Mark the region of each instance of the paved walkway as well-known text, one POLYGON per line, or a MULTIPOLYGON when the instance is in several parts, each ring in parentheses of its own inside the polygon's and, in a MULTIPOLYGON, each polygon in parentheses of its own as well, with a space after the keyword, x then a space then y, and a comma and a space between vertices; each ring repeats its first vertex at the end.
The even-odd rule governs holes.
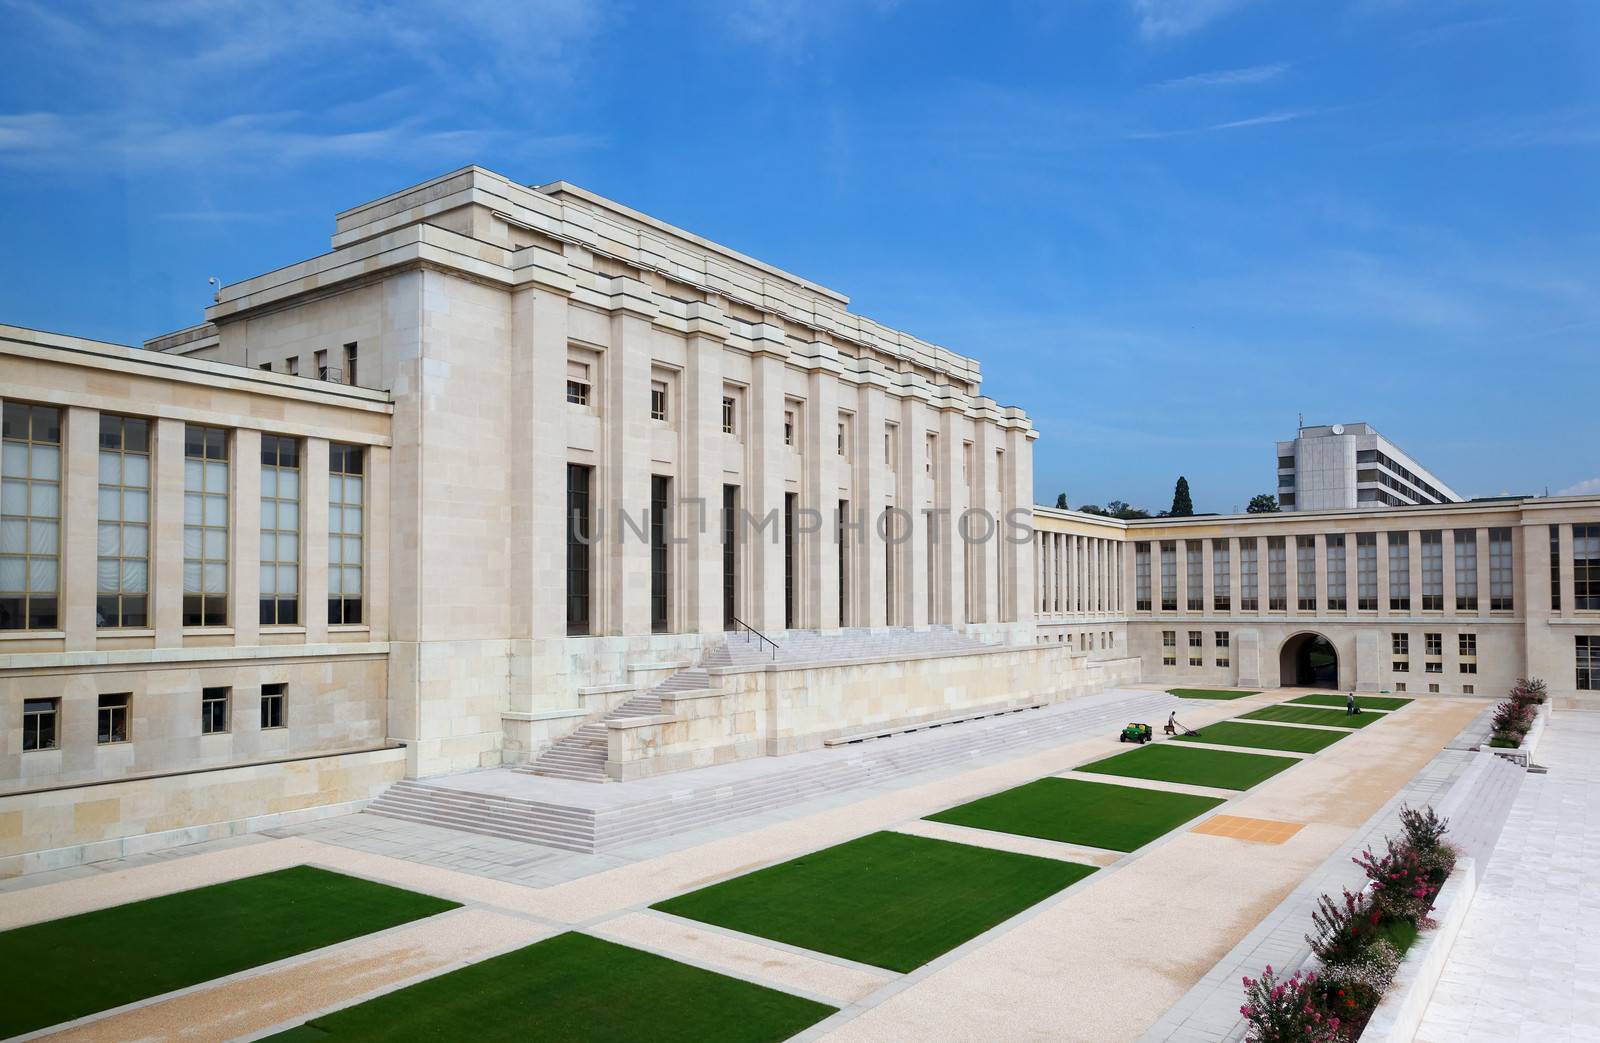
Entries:
POLYGON ((1600 714, 1561 710, 1554 714, 1534 758, 1549 769, 1548 775, 1527 775, 1416 1038, 1416 1043, 1577 1043, 1600 1039, 1600 754, 1600 714))

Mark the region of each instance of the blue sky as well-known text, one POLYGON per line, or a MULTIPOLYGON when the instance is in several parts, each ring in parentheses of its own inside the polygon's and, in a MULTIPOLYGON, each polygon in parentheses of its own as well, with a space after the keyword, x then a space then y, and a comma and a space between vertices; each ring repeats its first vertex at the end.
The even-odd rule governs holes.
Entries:
POLYGON ((1446 0, 1036 0, 974 4, 748 0, 604 4, 567 0, 445 0, 407 5, 181 0, 152 4, 0 2, 0 321, 128 342, 198 321, 210 274, 232 282, 327 250, 333 212, 472 161, 533 184, 562 177, 850 294, 856 310, 983 360, 988 394, 1029 410, 1042 433, 1036 452, 1036 497, 1166 507, 1176 475, 1187 474, 1198 510, 1232 510, 1274 484, 1272 441, 1292 434, 1295 422, 1370 421, 1466 495, 1600 487, 1600 3, 1446 0))

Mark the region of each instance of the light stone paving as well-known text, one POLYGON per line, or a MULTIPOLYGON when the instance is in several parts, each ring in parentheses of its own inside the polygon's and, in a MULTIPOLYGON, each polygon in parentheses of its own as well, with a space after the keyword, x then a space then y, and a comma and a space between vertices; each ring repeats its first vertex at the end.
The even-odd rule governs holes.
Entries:
POLYGON ((1414 1041, 1421 1043, 1580 1043, 1600 1039, 1600 758, 1600 714, 1557 710, 1538 748, 1536 760, 1549 768, 1548 775, 1527 774, 1414 1041))
POLYGON ((896 832, 1022 854, 1105 867, 1126 857, 1124 853, 1032 837, 934 821, 917 820, 895 827, 896 832))

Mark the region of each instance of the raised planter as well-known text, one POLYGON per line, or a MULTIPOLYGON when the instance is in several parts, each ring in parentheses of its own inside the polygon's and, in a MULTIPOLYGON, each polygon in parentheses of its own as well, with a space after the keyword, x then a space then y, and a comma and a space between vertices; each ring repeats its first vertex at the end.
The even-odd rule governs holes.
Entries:
POLYGON ((1538 707, 1533 725, 1516 748, 1499 748, 1486 744, 1481 748, 1495 755, 1514 762, 1525 768, 1530 765, 1539 741, 1546 727, 1552 708, 1552 703, 1548 700, 1538 707))
POLYGON ((1411 1043, 1421 1024, 1434 991, 1441 977, 1452 947, 1460 932, 1478 885, 1477 862, 1469 857, 1460 857, 1438 894, 1431 915, 1437 926, 1420 934, 1403 959, 1392 982, 1361 1035, 1360 1043, 1411 1043))

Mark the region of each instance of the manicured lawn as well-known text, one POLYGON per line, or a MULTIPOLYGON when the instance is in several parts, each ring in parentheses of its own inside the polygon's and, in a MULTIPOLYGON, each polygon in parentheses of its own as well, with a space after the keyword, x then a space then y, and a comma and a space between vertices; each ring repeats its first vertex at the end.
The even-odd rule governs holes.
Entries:
POLYGON ((0 932, 0 966, 4 966, 7 1001, 0 1004, 0 1038, 20 1034, 196 984, 456 908, 457 903, 308 866, 300 866, 0 932))
POLYGON ((1045 778, 926 817, 930 820, 1118 851, 1132 851, 1224 802, 1219 798, 1166 792, 1071 779, 1045 778))
POLYGON ((643 1039, 665 1043, 764 1043, 786 1039, 836 1012, 833 1007, 579 933, 566 933, 334 1012, 268 1038, 303 1043, 320 1040, 401 1041, 584 1041, 588 1043, 629 1043, 643 1039))
POLYGON ((1231 700, 1257 694, 1257 691, 1184 688, 1167 689, 1167 694, 1186 699, 1231 700))
POLYGON ((1164 781, 1226 789, 1244 790, 1298 763, 1297 759, 1197 748, 1193 744, 1160 743, 1078 767, 1078 771, 1164 781))
POLYGON ((1235 721, 1223 721, 1204 726, 1198 736, 1177 736, 1178 741, 1311 753, 1317 752, 1346 736, 1348 732, 1248 724, 1235 721))
POLYGON ((1312 706, 1298 706, 1287 704, 1280 704, 1255 710, 1241 715, 1240 720, 1269 720, 1295 724, 1309 724, 1354 729, 1362 728, 1384 718, 1384 714, 1371 712, 1358 715, 1348 715, 1341 709, 1328 709, 1312 706))
MULTIPOLYGON (((1413 701, 1409 698, 1359 695, 1355 698, 1358 706, 1364 709, 1391 710, 1398 709, 1413 701)), ((1336 707, 1342 710, 1346 705, 1346 696, 1329 694, 1327 695, 1308 695, 1289 700, 1290 704, 1336 707)))
POLYGON ((896 833, 882 831, 655 904, 654 909, 896 971, 909 972, 1094 872, 1090 866, 896 833))

